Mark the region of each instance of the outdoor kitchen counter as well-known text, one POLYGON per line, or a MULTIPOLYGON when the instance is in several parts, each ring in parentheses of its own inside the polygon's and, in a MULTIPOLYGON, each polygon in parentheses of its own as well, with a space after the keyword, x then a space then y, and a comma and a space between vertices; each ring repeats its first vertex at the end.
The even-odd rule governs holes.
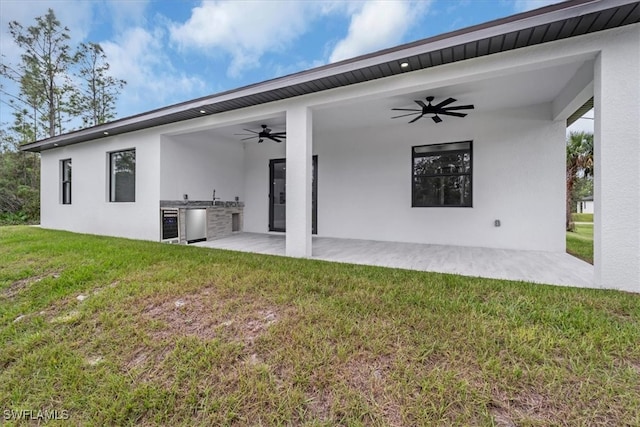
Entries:
POLYGON ((215 204, 211 201, 187 201, 187 202, 180 200, 160 200, 160 208, 174 208, 193 209, 202 208, 219 207, 223 208, 228 207, 244 207, 244 202, 237 201, 216 201, 215 204))
POLYGON ((207 240, 213 240, 229 236, 236 232, 242 231, 243 227, 243 214, 244 202, 228 201, 216 201, 215 204, 211 201, 202 201, 160 200, 160 210, 178 210, 179 243, 187 243, 187 218, 186 211, 197 209, 201 209, 206 210, 206 231, 204 237, 207 240))

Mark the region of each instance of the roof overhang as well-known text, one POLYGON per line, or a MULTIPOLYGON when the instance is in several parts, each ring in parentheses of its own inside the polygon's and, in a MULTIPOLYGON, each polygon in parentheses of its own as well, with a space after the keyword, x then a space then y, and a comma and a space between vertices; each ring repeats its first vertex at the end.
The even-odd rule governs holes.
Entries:
POLYGON ((162 108, 84 129, 23 145, 20 150, 36 152, 153 127, 295 97, 451 63, 615 28, 640 22, 640 0, 571 0, 403 45, 255 84, 162 108), (400 65, 405 62, 409 63, 407 68, 400 65))

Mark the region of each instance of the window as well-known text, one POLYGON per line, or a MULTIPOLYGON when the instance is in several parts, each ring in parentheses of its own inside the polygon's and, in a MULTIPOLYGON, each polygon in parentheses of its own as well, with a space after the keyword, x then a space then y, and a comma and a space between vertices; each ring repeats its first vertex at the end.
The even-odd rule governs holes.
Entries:
POLYGON ((136 158, 135 149, 109 153, 109 163, 110 177, 109 198, 110 202, 135 202, 135 164, 136 158))
POLYGON ((472 207, 472 158, 471 141, 419 146, 412 147, 412 207, 472 207))
POLYGON ((71 204, 71 186, 72 174, 71 165, 72 167, 71 159, 66 159, 61 161, 61 184, 62 204, 71 204))

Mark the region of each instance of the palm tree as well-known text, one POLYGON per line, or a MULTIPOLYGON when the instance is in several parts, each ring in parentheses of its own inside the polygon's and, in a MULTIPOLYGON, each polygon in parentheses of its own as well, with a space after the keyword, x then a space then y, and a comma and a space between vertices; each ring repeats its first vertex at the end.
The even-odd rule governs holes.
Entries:
POLYGON ((593 149, 593 134, 589 132, 571 132, 566 144, 566 227, 567 231, 573 231, 574 225, 571 217, 572 203, 572 196, 575 184, 578 177, 585 177, 593 175, 593 166, 594 162, 593 149))

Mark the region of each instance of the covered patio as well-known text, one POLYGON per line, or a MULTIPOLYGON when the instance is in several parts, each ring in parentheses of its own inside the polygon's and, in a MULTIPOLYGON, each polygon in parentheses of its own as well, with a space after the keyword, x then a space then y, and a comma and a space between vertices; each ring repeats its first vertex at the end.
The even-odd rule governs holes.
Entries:
MULTIPOLYGON (((313 248, 312 259, 424 271, 455 274, 469 276, 567 286, 588 287, 595 288, 593 266, 566 253, 499 249, 378 241, 321 237, 314 237, 312 242, 313 248)), ((216 240, 197 243, 193 245, 203 247, 284 256, 285 252, 285 236, 281 234, 239 233, 232 236, 216 240)))
POLYGON ((212 241, 209 245, 284 255, 528 281, 638 291, 640 280, 640 173, 638 56, 640 7, 632 0, 575 0, 220 93, 26 145, 22 149, 42 153, 42 227, 158 241, 161 236, 162 205, 205 210, 217 202, 243 208, 222 225, 210 220, 188 227, 185 214, 184 234, 198 228, 197 238, 212 241), (566 168, 566 127, 585 107, 594 108, 594 267, 587 266, 565 254, 566 168), (135 152, 135 202, 113 203, 110 197, 111 174, 104 171, 113 152, 135 152), (75 179, 73 205, 62 203, 60 165, 73 157, 75 179), (236 231, 253 233, 217 240, 236 231), (277 139, 264 136, 272 130, 277 139))

